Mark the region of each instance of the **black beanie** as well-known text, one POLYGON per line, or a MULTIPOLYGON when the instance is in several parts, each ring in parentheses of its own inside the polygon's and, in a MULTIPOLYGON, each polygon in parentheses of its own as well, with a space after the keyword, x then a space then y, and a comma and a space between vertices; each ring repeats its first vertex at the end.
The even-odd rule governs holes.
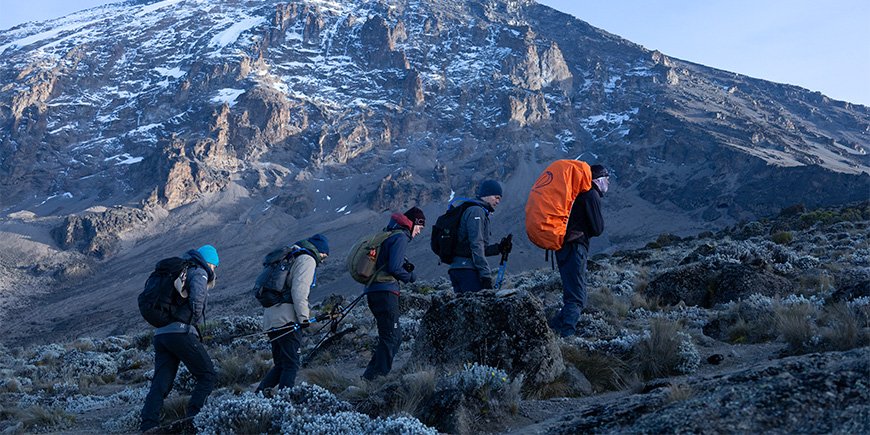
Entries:
POLYGON ((502 186, 495 180, 485 180, 479 186, 477 194, 479 198, 493 195, 502 196, 502 186))
POLYGON ((608 170, 602 165, 597 164, 591 166, 591 175, 592 179, 596 179, 609 176, 608 170))
POLYGON ((422 210, 417 207, 412 207, 403 214, 410 220, 413 225, 425 226, 425 216, 422 210))

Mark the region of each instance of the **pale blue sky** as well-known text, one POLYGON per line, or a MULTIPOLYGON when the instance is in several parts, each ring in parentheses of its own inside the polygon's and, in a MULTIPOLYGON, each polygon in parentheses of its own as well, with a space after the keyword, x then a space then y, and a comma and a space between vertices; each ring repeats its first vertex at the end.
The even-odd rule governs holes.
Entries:
MULTIPOLYGON (((657 49, 673 57, 772 81, 793 84, 824 93, 833 98, 870 106, 870 1, 863 0, 558 0, 539 0, 539 2, 575 16, 605 30, 652 49, 657 49)), ((27 21, 50 19, 109 2, 105 0, 0 0, 0 29, 6 29, 27 21)))
POLYGON ((838 99, 870 106, 870 1, 864 0, 552 0, 537 0, 543 4, 573 15, 595 26, 651 49, 657 49, 670 56, 766 80, 797 85, 838 99))

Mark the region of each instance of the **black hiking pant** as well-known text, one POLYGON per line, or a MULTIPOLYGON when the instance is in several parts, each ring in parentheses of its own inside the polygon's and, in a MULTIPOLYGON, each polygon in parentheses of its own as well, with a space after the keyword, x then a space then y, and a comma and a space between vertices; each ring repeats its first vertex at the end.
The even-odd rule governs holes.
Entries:
POLYGON ((368 305, 376 320, 378 331, 378 342, 374 353, 363 375, 365 379, 372 380, 379 376, 384 376, 391 371, 393 360, 399 349, 402 341, 402 334, 399 322, 399 296, 389 291, 367 293, 367 299, 368 305))
POLYGON ((448 273, 455 293, 477 292, 481 290, 481 283, 480 276, 477 269, 449 269, 448 273))
POLYGON ((279 388, 292 388, 295 382, 296 376, 300 367, 300 361, 299 350, 301 346, 301 331, 297 330, 292 332, 282 331, 269 332, 268 335, 271 340, 271 349, 274 365, 264 377, 256 390, 258 392, 268 388, 272 388, 276 386, 279 388))
POLYGON ((179 366, 182 361, 196 381, 186 408, 186 417, 192 417, 199 412, 216 383, 216 375, 212 361, 206 350, 195 334, 183 332, 155 335, 153 339, 155 354, 154 374, 148 394, 141 412, 141 422, 140 429, 144 431, 160 425, 160 413, 164 400, 171 391, 179 366))

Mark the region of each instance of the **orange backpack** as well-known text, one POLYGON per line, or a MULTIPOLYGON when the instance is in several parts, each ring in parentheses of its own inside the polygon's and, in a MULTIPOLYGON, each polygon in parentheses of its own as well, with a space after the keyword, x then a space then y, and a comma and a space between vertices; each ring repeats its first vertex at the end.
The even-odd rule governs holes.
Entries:
POLYGON ((556 161, 550 164, 539 177, 532 188, 528 197, 525 210, 525 221, 527 235, 534 244, 541 248, 555 251, 561 249, 567 229, 567 225, 572 206, 578 195, 591 189, 592 185, 591 169, 588 163, 581 161, 564 159, 556 161))

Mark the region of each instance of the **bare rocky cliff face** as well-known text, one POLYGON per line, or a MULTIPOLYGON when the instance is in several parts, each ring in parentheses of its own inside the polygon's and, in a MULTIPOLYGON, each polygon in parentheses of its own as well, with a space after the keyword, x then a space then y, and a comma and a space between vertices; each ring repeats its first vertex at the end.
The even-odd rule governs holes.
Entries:
POLYGON ((840 202, 866 195, 870 122, 868 108, 828 99, 820 94, 713 69, 655 53, 534 2, 502 1, 398 2, 218 2, 163 1, 154 3, 105 6, 51 22, 24 25, 0 34, 2 88, 0 92, 0 183, 4 191, 0 206, 5 210, 41 208, 38 214, 68 213, 107 203, 143 203, 171 209, 192 202, 238 178, 255 195, 273 187, 290 187, 312 196, 309 174, 320 178, 346 174, 367 174, 369 194, 379 196, 381 180, 407 170, 431 184, 433 162, 449 168, 431 200, 445 200, 450 191, 489 176, 510 179, 520 159, 542 164, 555 158, 597 158, 614 167, 622 188, 636 189, 641 198, 654 204, 669 201, 706 219, 772 211, 791 201, 840 202), (56 210, 40 203, 44 198, 68 192, 77 200, 56 210), (784 187, 806 177, 815 181, 797 189, 784 187), (751 199, 740 193, 759 179, 751 199), (832 182, 846 189, 823 189, 832 182), (419 164, 409 156, 424 154, 419 164))
MULTIPOLYGON (((327 232, 340 253, 360 235, 383 225, 384 212, 420 204, 433 219, 450 197, 470 194, 481 179, 493 177, 504 181, 507 194, 494 222, 496 235, 522 234, 523 204, 529 186, 547 163, 559 158, 578 158, 612 167, 614 189, 607 197, 608 231, 595 249, 647 240, 664 231, 688 233, 769 214, 795 202, 813 206, 864 200, 870 191, 870 109, 802 89, 717 70, 651 51, 532 1, 460 0, 382 1, 166 1, 111 4, 45 23, 29 23, 0 33, 0 213, 11 227, 43 231, 48 222, 55 222, 48 249, 76 252, 104 262, 89 282, 64 294, 85 294, 120 276, 133 293, 155 260, 209 240, 232 259, 221 272, 227 288, 245 288, 255 272, 242 259, 260 258, 273 244, 293 241, 315 231, 327 232), (93 213, 93 206, 116 210, 107 214, 93 213), (14 220, 24 212, 36 220, 14 220)), ((532 268, 539 253, 521 236, 512 269, 532 268)), ((326 284, 344 274, 335 262, 323 275, 326 284)), ((424 277, 444 272, 428 260, 419 270, 424 277)), ((421 265, 427 239, 412 246, 421 265)), ((118 305, 113 316, 130 308, 118 305)))

